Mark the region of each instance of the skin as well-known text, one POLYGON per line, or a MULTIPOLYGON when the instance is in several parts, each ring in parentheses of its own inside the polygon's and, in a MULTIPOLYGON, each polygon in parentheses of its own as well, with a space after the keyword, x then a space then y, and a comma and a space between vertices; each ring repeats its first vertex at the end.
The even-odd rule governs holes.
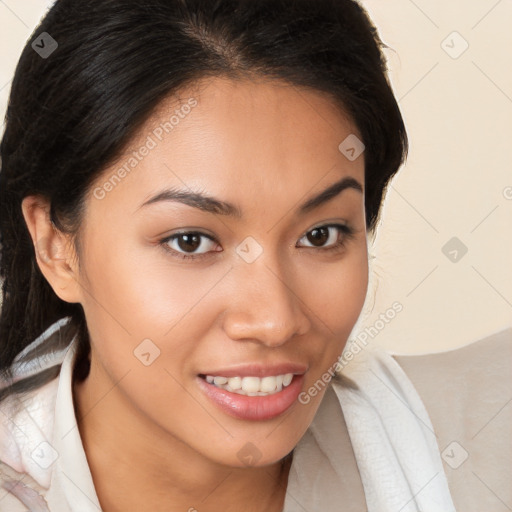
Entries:
POLYGON ((307 390, 336 362, 362 309, 368 284, 367 245, 363 192, 350 188, 303 215, 296 212, 299 205, 347 175, 364 185, 364 155, 350 162, 337 147, 350 134, 359 134, 354 125, 325 95, 279 82, 217 79, 199 83, 162 103, 118 162, 105 171, 95 184, 101 186, 175 109, 193 96, 199 104, 101 200, 89 194, 80 233, 81 253, 76 254, 70 237, 50 227, 47 201, 30 195, 23 202, 24 215, 33 239, 39 246, 38 266, 61 299, 83 305, 91 337, 91 369, 88 378, 73 387, 80 432, 100 502, 105 512, 138 510, 167 511, 277 511, 282 509, 290 464, 289 455, 309 426, 324 395, 325 388, 306 405, 296 402, 284 414, 266 421, 241 420, 225 413, 201 391, 196 376, 206 370, 248 363, 298 362, 307 366, 303 390, 307 390), (178 202, 163 201, 139 208, 149 198, 168 187, 199 191, 236 205, 244 216, 240 219, 203 211, 178 202), (187 244, 158 242, 185 227, 211 235, 216 241, 203 240, 194 253, 206 253, 203 259, 182 259, 170 249, 186 254, 187 244), (333 223, 349 224, 354 232, 350 238, 334 227, 318 248, 305 235, 314 228, 333 223), (253 263, 246 263, 235 250, 247 236, 253 237, 264 251, 253 263), (134 351, 148 337, 161 353, 148 367, 135 358, 134 351), (249 442, 256 446, 260 457, 253 466, 246 466, 236 454, 249 442), (328 251, 339 239, 344 242, 340 249, 328 251))

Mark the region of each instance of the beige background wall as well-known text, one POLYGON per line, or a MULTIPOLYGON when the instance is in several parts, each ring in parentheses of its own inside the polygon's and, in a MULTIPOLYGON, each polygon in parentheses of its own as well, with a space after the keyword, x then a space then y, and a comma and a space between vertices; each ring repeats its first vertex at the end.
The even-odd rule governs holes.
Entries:
MULTIPOLYGON (((512 31, 512 2, 505 0, 452 1, 434 0, 366 0, 361 3, 367 8, 387 45, 393 85, 408 128, 411 146, 408 162, 394 181, 388 193, 382 222, 372 252, 373 283, 365 311, 353 336, 365 333, 367 340, 398 353, 418 353, 456 348, 512 325, 512 31)), ((40 0, 0 0, 0 113, 3 118, 13 71, 24 44, 51 2, 40 0)))

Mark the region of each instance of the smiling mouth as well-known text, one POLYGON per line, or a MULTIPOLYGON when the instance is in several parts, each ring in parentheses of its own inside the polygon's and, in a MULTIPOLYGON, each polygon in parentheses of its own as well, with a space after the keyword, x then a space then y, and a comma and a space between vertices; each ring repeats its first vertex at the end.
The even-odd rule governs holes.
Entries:
POLYGON ((198 375, 209 384, 229 392, 247 396, 269 396, 280 392, 285 388, 290 385, 294 376, 293 372, 279 375, 262 377, 252 376, 238 376, 230 377, 207 375, 198 375))
POLYGON ((297 398, 304 384, 305 377, 304 373, 286 373, 275 375, 267 375, 260 377, 252 375, 248 372, 243 376, 237 376, 234 370, 230 370, 231 377, 207 374, 197 374, 197 381, 202 392, 225 413, 238 419, 253 421, 263 421, 275 418, 289 410, 293 405, 298 403, 297 398), (214 383, 217 378, 218 384, 214 383), (232 389, 239 386, 239 389, 232 389))

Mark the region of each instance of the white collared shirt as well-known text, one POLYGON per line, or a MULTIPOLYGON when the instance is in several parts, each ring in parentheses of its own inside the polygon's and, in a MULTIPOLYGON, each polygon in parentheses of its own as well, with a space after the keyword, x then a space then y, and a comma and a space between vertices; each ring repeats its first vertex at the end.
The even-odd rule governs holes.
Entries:
MULTIPOLYGON (((74 411, 72 392, 72 374, 77 345, 73 342, 67 351, 63 360, 59 377, 28 395, 23 401, 23 407, 16 411, 18 400, 6 400, 13 403, 11 408, 2 407, 2 421, 3 433, 0 437, 2 453, 7 453, 8 457, 2 456, 2 460, 21 475, 21 485, 9 492, 5 490, 5 478, 1 479, 4 489, 0 491, 0 512, 25 512, 27 506, 31 505, 30 501, 24 505, 13 496, 39 503, 30 511, 71 512, 97 512, 101 510, 83 447, 74 411), (12 453, 15 445, 18 449, 18 453, 12 453)), ((11 474, 11 483, 17 476, 11 474)))

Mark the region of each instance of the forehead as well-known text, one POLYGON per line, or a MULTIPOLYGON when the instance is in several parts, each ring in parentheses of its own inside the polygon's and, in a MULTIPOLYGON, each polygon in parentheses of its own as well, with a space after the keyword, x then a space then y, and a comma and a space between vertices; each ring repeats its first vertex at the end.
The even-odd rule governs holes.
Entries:
POLYGON ((239 204, 244 198, 253 200, 267 196, 286 200, 286 196, 295 201, 317 186, 328 184, 348 174, 364 182, 364 155, 354 160, 348 159, 339 149, 340 143, 351 136, 360 137, 356 127, 333 100, 321 93, 282 82, 265 80, 242 80, 234 81, 223 78, 211 78, 198 82, 161 102, 130 143, 117 162, 104 172, 98 181, 99 185, 114 182, 105 198, 106 202, 121 201, 131 202, 135 207, 163 187, 178 186, 192 190, 201 190, 239 204))

